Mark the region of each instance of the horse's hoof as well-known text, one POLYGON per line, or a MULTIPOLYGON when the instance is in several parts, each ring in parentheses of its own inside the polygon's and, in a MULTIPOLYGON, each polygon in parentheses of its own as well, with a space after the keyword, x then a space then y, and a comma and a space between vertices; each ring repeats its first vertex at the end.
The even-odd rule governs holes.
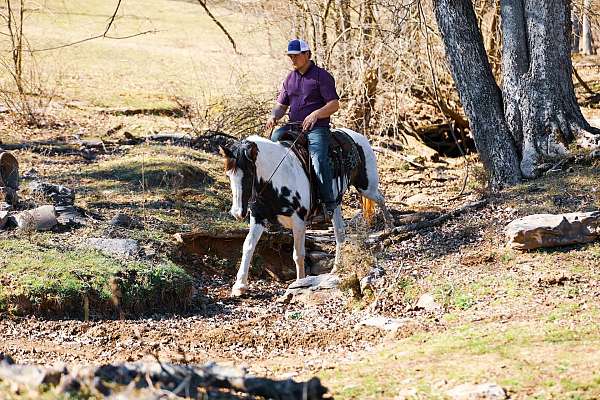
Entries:
POLYGON ((248 290, 248 289, 246 285, 239 285, 237 284, 233 286, 231 293, 231 297, 240 297, 244 295, 248 290))

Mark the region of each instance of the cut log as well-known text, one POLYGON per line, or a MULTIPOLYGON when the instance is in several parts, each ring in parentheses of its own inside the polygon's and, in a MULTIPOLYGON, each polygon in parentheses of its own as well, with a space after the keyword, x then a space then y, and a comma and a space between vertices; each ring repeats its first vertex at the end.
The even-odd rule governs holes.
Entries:
POLYGON ((600 237, 600 211, 582 213, 580 212, 556 215, 552 214, 536 214, 528 216, 513 221, 504 228, 510 247, 520 250, 527 250, 545 247, 554 247, 592 242, 600 237))

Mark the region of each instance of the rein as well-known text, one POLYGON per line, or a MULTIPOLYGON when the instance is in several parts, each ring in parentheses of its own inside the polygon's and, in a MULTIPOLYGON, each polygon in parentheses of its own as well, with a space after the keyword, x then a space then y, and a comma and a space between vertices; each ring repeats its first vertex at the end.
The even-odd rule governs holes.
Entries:
POLYGON ((252 186, 252 193, 251 197, 248 202, 249 208, 256 203, 258 198, 260 197, 267 186, 271 181, 274 175, 277 171, 285 159, 286 159, 293 147, 302 135, 304 133, 300 132, 300 133, 293 142, 277 165, 267 181, 263 185, 260 191, 257 194, 256 187, 256 163, 252 162, 253 169, 252 186))

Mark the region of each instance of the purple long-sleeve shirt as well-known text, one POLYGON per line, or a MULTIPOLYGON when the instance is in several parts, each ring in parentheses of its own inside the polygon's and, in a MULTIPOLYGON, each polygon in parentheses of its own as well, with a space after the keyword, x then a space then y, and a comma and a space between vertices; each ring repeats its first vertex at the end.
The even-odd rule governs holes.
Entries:
MULTIPOLYGON (((284 81, 277 100, 279 104, 289 106, 289 122, 301 122, 312 112, 319 109, 330 101, 339 99, 335 86, 335 81, 332 75, 324 69, 317 66, 311 60, 309 69, 303 74, 295 70, 289 73, 284 81)), ((329 127, 330 121, 330 117, 318 119, 314 126, 318 127, 329 127)))

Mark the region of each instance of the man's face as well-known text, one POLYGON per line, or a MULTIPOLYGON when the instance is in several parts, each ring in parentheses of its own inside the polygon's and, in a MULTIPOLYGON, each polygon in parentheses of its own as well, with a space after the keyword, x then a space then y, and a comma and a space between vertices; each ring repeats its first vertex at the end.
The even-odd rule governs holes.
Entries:
POLYGON ((293 67, 296 70, 302 69, 308 62, 309 60, 309 53, 307 52, 301 52, 303 53, 295 54, 289 54, 288 57, 289 57, 293 67))

